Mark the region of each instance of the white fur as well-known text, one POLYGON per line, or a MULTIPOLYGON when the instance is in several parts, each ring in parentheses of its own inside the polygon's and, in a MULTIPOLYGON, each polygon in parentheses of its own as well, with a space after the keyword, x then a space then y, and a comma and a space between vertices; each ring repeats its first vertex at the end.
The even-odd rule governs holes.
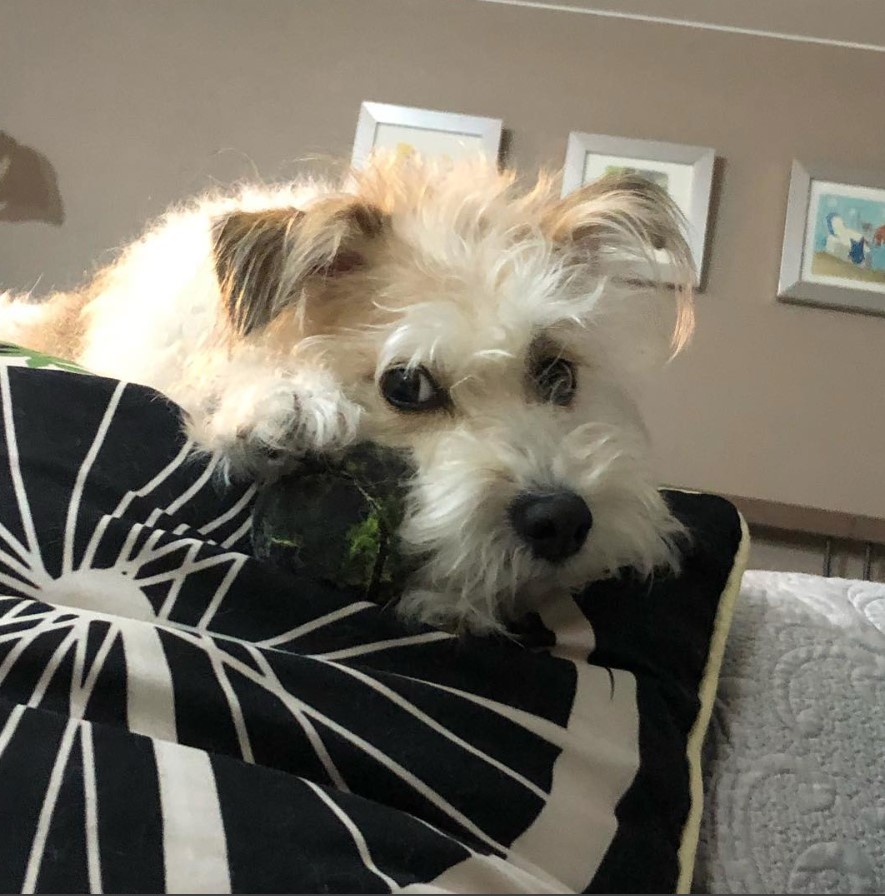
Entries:
MULTIPOLYGON (((482 631, 500 629, 502 621, 553 595, 632 566, 644 575, 678 567, 677 541, 684 532, 661 499, 649 467, 647 437, 631 394, 636 371, 651 369, 666 357, 675 318, 673 292, 635 289, 607 277, 607 255, 650 254, 644 234, 653 230, 655 206, 628 193, 608 192, 559 208, 549 189, 515 195, 511 177, 476 168, 452 175, 435 169, 415 175, 380 166, 373 182, 310 182, 204 198, 166 215, 95 280, 83 313, 84 334, 77 360, 95 372, 142 383, 163 391, 186 410, 190 435, 203 450, 220 453, 228 475, 275 476, 303 451, 334 452, 365 438, 408 451, 416 467, 401 537, 406 548, 423 559, 399 606, 404 616, 447 626, 482 631), (214 258, 213 223, 228 212, 294 208, 304 210, 350 191, 363 201, 384 206, 386 235, 362 280, 351 281, 349 302, 356 303, 330 331, 310 331, 311 306, 297 285, 306 265, 334 257, 353 235, 341 221, 311 245, 293 248, 274 303, 296 308, 285 328, 232 336, 214 258), (507 518, 513 498, 525 491, 567 489, 581 496, 594 514, 591 534, 579 553, 559 565, 534 558, 507 518), (424 365, 451 395, 451 410, 423 419, 396 412, 379 395, 378 384, 389 365, 424 365), (547 405, 534 394, 526 372, 540 339, 576 365, 579 387, 572 407, 547 405), (602 245, 589 253, 578 237, 588 229, 602 245)), ((0 296, 0 338, 23 341, 49 307, 25 305, 0 296)))

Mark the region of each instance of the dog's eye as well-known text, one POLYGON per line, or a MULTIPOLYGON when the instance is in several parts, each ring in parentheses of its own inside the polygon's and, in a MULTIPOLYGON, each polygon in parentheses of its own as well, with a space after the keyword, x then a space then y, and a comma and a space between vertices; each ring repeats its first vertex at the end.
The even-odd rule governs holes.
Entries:
POLYGON ((396 409, 404 411, 426 411, 444 406, 447 402, 447 396, 423 367, 410 368, 398 365, 385 371, 380 380, 380 390, 386 401, 396 409))
POLYGON ((568 406, 573 400, 577 387, 577 378, 574 364, 562 358, 553 358, 540 361, 536 366, 533 373, 533 378, 539 397, 544 401, 562 406, 568 406))

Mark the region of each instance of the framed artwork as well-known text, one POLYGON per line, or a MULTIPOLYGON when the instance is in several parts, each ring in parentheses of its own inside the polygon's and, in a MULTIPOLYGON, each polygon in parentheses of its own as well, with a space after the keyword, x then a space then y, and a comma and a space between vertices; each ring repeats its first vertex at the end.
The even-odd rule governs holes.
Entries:
POLYGON ((456 159, 483 154, 497 163, 500 150, 503 120, 363 101, 360 111, 352 156, 354 167, 361 167, 375 149, 383 149, 406 155, 416 152, 427 157, 456 159))
POLYGON ((885 315, 885 172, 864 172, 827 165, 807 165, 794 160, 791 176, 778 291, 778 297, 785 301, 885 315))
MULTIPOLYGON (((563 175, 563 196, 604 175, 616 172, 628 173, 642 176, 664 189, 683 213, 687 224, 686 237, 690 247, 696 274, 696 285, 700 284, 704 268, 707 227, 715 154, 712 148, 578 132, 572 132, 569 138, 563 175)), ((658 251, 656 260, 666 276, 668 263, 666 251, 658 251)))

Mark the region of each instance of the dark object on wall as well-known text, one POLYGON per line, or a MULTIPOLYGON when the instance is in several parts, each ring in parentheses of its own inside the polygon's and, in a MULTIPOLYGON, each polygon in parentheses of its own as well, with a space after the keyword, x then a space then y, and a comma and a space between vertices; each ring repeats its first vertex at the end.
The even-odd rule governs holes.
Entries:
POLYGON ((22 145, 6 133, 0 131, 0 221, 42 221, 59 227, 64 221, 64 212, 55 171, 47 158, 33 148, 22 145))

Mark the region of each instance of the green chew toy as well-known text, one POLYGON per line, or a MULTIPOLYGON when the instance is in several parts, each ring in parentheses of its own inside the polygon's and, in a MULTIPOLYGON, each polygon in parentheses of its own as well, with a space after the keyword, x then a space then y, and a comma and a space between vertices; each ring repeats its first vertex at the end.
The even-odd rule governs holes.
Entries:
POLYGON ((406 484, 412 472, 402 453, 364 442, 336 458, 305 457, 293 473, 261 489, 253 511, 252 544, 257 559, 349 589, 358 589, 368 599, 382 603, 397 598, 410 571, 415 567, 415 558, 402 556, 397 531, 403 518, 406 484))

